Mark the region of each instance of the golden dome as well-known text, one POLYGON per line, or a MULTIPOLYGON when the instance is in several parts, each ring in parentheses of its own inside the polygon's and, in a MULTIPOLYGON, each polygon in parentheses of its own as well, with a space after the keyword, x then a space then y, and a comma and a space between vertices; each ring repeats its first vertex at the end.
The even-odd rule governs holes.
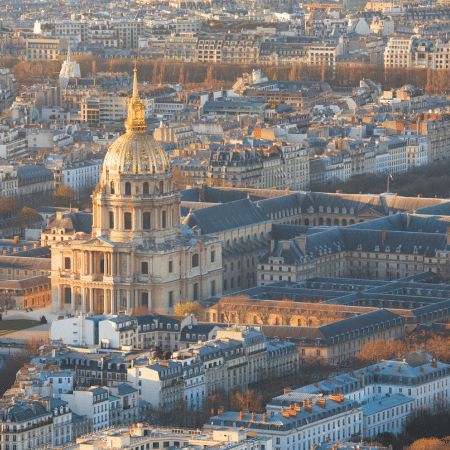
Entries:
POLYGON ((138 95, 136 67, 134 72, 133 95, 128 104, 128 116, 125 122, 126 133, 118 138, 110 147, 105 157, 103 169, 109 173, 148 174, 166 172, 170 170, 170 162, 161 144, 154 139, 151 135, 145 133, 147 128, 145 118, 145 111, 144 106, 138 95))

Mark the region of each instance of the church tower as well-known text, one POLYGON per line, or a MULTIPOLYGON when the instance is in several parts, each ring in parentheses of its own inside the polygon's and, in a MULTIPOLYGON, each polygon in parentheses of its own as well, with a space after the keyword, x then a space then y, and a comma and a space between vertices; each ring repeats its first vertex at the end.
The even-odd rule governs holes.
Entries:
POLYGON ((69 40, 68 47, 67 60, 63 62, 63 64, 59 76, 59 84, 60 90, 65 89, 67 85, 70 78, 81 78, 80 68, 79 64, 73 60, 72 56, 70 38, 69 40))

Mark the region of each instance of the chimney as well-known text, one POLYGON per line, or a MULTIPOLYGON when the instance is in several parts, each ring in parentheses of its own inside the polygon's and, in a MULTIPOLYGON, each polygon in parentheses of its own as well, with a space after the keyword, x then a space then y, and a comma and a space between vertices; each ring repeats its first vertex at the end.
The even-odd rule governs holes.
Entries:
POLYGON ((17 253, 17 248, 15 248, 17 247, 13 248, 13 253, 17 253))
POLYGON ((252 412, 252 421, 255 421, 256 416, 255 412, 252 412))
POLYGON ((3 255, 7 255, 7 250, 3 250, 3 255))
POLYGON ((16 245, 19 241, 19 236, 14 236, 14 242, 16 245))
POLYGON ((267 420, 267 413, 263 413, 263 422, 265 423, 267 420))
POLYGON ((25 244, 23 247, 23 251, 27 251, 28 248, 25 244))
POLYGON ((410 215, 408 211, 407 216, 407 227, 409 227, 410 223, 410 215))
POLYGON ((33 246, 33 248, 36 248, 34 249, 38 248, 38 244, 36 243, 34 243, 33 246))
POLYGON ((239 420, 243 420, 244 416, 245 416, 245 412, 243 411, 241 411, 240 414, 239 418, 241 419, 239 420))
POLYGON ((447 245, 449 245, 450 243, 450 227, 448 227, 446 228, 447 240, 447 245))
POLYGON ((295 242, 295 243, 303 254, 306 254, 306 238, 307 238, 306 234, 301 234, 303 235, 296 236, 294 240, 295 242))
POLYGON ((401 368, 400 366, 398 369, 399 374, 400 373, 402 369, 401 368))
POLYGON ((384 244, 386 239, 386 230, 384 227, 382 230, 382 244, 384 244))
POLYGON ((219 417, 223 414, 224 410, 224 407, 222 406, 220 406, 218 410, 218 417, 219 417))
POLYGON ((282 249, 285 250, 289 250, 290 246, 290 241, 288 240, 283 240, 282 243, 282 249))

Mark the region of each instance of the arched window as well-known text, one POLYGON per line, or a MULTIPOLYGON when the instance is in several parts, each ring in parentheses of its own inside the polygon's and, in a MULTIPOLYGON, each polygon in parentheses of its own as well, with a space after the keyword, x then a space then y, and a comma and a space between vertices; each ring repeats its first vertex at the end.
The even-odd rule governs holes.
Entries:
POLYGON ((194 283, 193 288, 193 301, 197 301, 198 300, 198 296, 199 292, 198 294, 199 287, 198 283, 194 283))
POLYGON ((143 193, 144 195, 148 195, 149 193, 149 184, 148 182, 144 182, 143 187, 143 193))
POLYGON ((309 220, 307 217, 304 221, 304 225, 307 226, 309 226, 309 220))
POLYGON ((110 186, 110 192, 111 194, 115 194, 115 186, 114 181, 111 181, 110 186))
POLYGON ((199 255, 200 254, 196 253, 192 255, 192 268, 198 267, 199 265, 199 255))
POLYGON ((164 191, 164 185, 163 181, 160 181, 159 185, 159 189, 160 193, 163 193, 164 191))
POLYGON ((125 185, 125 195, 131 195, 131 184, 130 182, 126 182, 125 185))

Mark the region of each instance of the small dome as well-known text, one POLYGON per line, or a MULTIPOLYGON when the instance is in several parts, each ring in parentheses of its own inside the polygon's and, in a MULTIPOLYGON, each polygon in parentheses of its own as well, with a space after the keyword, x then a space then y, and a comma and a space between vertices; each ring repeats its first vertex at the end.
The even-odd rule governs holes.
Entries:
POLYGON ((136 68, 134 72, 133 95, 128 104, 128 116, 125 123, 126 133, 118 138, 110 147, 105 157, 103 169, 106 173, 131 174, 150 174, 166 172, 170 170, 170 162, 161 144, 155 140, 152 136, 145 133, 146 129, 145 112, 144 106, 139 97, 137 83, 136 68))

